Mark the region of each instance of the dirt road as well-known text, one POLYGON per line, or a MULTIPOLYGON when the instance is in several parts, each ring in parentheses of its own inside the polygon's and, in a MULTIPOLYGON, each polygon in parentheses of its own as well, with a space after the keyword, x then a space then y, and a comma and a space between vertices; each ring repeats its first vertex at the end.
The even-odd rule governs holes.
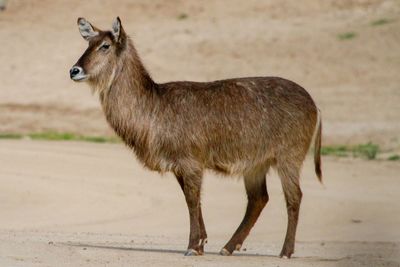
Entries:
POLYGON ((290 260, 278 259, 278 255, 284 238, 286 223, 286 211, 279 180, 274 171, 267 177, 270 201, 244 245, 245 250, 231 257, 223 257, 216 254, 239 224, 245 209, 245 194, 241 180, 218 177, 211 173, 207 174, 203 190, 203 210, 209 237, 205 256, 190 258, 182 256, 186 246, 189 225, 185 201, 177 183, 171 175, 161 177, 155 173, 144 170, 136 161, 130 151, 120 144, 96 144, 72 142, 46 142, 25 140, 21 141, 0 141, 0 219, 0 266, 267 266, 400 266, 400 205, 398 201, 400 182, 398 175, 400 168, 399 163, 357 160, 324 158, 324 186, 319 184, 313 172, 311 161, 306 162, 302 177, 302 186, 304 194, 295 257, 290 260))

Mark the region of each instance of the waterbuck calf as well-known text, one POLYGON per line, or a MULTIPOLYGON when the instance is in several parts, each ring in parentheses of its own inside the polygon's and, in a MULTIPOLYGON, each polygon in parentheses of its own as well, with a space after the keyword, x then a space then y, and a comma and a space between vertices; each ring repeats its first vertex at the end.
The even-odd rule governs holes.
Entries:
POLYGON ((129 147, 133 149, 138 158, 147 168, 161 172, 173 172, 184 193, 190 216, 190 235, 186 255, 202 255, 207 236, 202 216, 200 197, 203 173, 207 169, 226 175, 242 176, 247 194, 248 202, 246 212, 240 225, 229 241, 219 253, 230 256, 234 250, 238 251, 269 199, 266 184, 266 175, 271 166, 276 169, 280 177, 287 205, 288 221, 286 237, 280 256, 290 257, 294 251, 295 236, 302 194, 299 184, 299 176, 301 167, 314 135, 315 145, 314 157, 316 174, 321 181, 320 149, 321 145, 321 121, 317 107, 311 97, 303 88, 291 81, 275 77, 256 77, 229 79, 210 82, 193 82, 183 81, 160 84, 154 82, 141 62, 132 42, 123 29, 119 17, 114 20, 111 31, 102 31, 93 26, 83 18, 78 18, 78 25, 82 37, 89 42, 88 48, 70 71, 70 78, 75 81, 87 81, 93 90, 99 94, 101 104, 108 122, 115 131, 129 147))

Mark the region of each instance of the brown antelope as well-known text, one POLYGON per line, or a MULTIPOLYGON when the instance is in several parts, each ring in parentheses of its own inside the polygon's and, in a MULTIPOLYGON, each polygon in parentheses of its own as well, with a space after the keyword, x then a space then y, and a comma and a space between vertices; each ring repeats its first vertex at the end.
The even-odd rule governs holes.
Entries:
POLYGON ((147 168, 160 172, 173 172, 183 191, 189 211, 190 221, 190 232, 188 248, 185 255, 203 255, 207 236, 201 210, 200 195, 203 174, 206 168, 220 174, 243 177, 248 200, 247 208, 243 220, 232 237, 220 251, 221 255, 231 255, 234 250, 239 250, 269 199, 266 184, 266 175, 271 167, 276 169, 280 177, 287 206, 288 220, 286 236, 280 256, 290 257, 294 252, 295 237, 302 194, 299 183, 300 170, 314 135, 314 158, 316 174, 321 182, 321 163, 320 158, 321 136, 321 122, 319 111, 311 97, 302 87, 291 81, 276 77, 257 77, 239 78, 206 82, 179 81, 160 84, 153 81, 143 65, 130 38, 126 34, 118 17, 114 20, 111 31, 101 31, 82 18, 77 21, 81 35, 90 45, 70 71, 70 78, 75 81, 87 81, 92 89, 99 94, 100 101, 108 123, 129 147, 133 149, 138 158, 147 168))

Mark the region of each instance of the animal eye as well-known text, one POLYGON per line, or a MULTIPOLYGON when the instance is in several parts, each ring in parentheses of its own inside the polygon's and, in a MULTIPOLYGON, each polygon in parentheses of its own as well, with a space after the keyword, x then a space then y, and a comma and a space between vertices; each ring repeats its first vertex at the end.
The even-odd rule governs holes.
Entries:
POLYGON ((108 49, 109 49, 110 45, 111 44, 104 44, 99 48, 104 51, 108 49))

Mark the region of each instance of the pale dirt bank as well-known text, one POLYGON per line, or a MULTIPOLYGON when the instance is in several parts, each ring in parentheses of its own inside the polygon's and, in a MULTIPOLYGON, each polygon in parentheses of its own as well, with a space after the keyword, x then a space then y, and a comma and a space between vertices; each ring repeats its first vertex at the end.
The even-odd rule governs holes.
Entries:
POLYGON ((186 205, 178 184, 171 175, 160 176, 156 173, 144 170, 136 161, 131 153, 122 145, 80 143, 76 142, 45 142, 24 140, 20 141, 0 141, 0 219, 0 266, 337 266, 400 266, 400 205, 398 198, 400 191, 398 175, 400 168, 399 163, 327 158, 323 158, 324 170, 324 187, 318 183, 309 160, 305 164, 302 177, 303 200, 295 254, 293 259, 287 260, 277 258, 284 238, 286 223, 286 210, 279 180, 274 171, 267 177, 270 201, 244 245, 245 250, 234 256, 225 258, 216 254, 230 237, 242 218, 246 203, 244 189, 241 180, 217 177, 210 173, 206 176, 203 191, 203 210, 209 237, 205 256, 192 258, 183 256, 189 227, 186 205))
POLYGON ((1 58, 0 73, 0 132, 66 131, 91 135, 113 135, 102 116, 97 97, 92 96, 87 86, 70 81, 68 71, 84 51, 87 45, 78 32, 76 24, 77 17, 84 16, 95 25, 103 29, 110 29, 113 18, 120 15, 126 31, 132 37, 145 64, 156 81, 187 80, 205 81, 242 76, 281 76, 297 82, 309 91, 321 109, 324 121, 325 144, 361 143, 371 141, 387 148, 400 150, 400 74, 400 2, 396 0, 304 0, 299 4, 289 0, 260 1, 256 0, 186 1, 181 0, 131 1, 115 1, 43 0, 39 1, 11 0, 6 10, 0 13, 1 58), (340 40, 339 34, 354 33, 355 38, 340 40), (384 22, 376 26, 371 25, 378 21, 384 22))

